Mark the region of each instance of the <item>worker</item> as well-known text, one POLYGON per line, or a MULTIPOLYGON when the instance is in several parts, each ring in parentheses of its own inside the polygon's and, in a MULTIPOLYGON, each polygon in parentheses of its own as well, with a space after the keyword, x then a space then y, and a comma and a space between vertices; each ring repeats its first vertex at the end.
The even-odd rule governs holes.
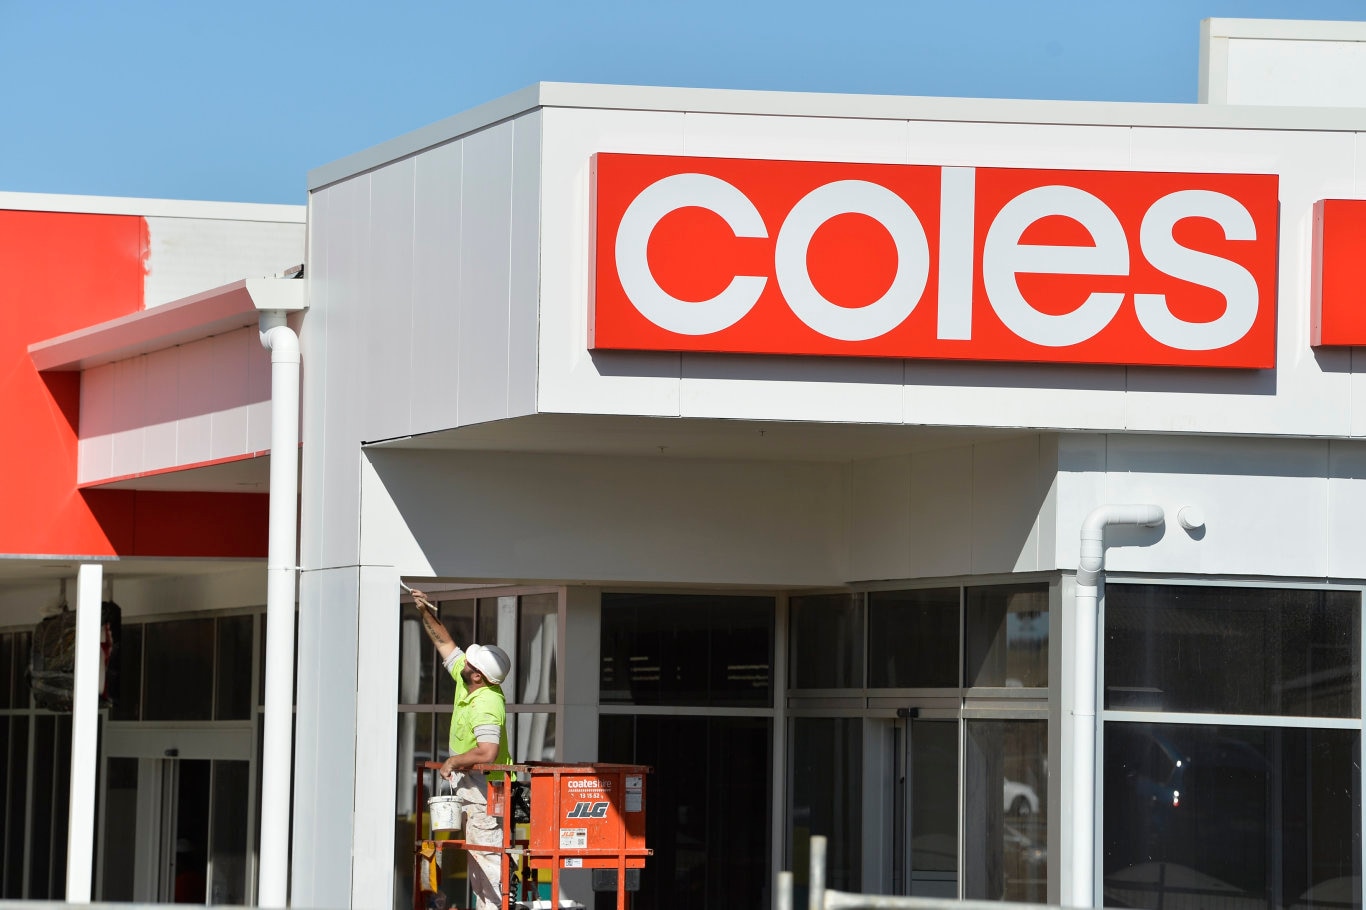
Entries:
MULTIPOLYGON (((511 667, 509 656, 499 647, 474 644, 464 651, 455 644, 429 599, 421 591, 411 590, 425 630, 456 685, 449 741, 450 753, 439 773, 451 783, 464 824, 466 844, 503 846, 501 820, 487 815, 487 782, 485 772, 473 770, 475 764, 511 764, 506 725, 505 697, 501 687, 511 667)), ((468 878, 477 899, 477 910, 498 910, 502 903, 500 852, 469 850, 468 878)))

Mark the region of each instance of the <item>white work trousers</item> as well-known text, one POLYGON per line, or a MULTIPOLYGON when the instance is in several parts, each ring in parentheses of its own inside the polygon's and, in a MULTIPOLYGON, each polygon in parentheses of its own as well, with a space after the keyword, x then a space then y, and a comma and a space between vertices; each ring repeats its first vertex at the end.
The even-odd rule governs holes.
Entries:
MULTIPOLYGON (((486 814, 487 790, 482 772, 456 772, 454 784, 458 808, 464 820, 464 834, 466 843, 489 846, 502 846, 501 819, 486 814)), ((496 851, 468 850, 467 877, 477 899, 476 910, 500 910, 502 901, 501 882, 501 853, 496 851)))

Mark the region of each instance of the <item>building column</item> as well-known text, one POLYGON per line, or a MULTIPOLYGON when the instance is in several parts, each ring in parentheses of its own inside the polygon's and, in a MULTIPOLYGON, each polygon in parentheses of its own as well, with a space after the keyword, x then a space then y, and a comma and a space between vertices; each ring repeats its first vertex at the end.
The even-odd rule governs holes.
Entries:
POLYGON ((100 563, 79 565, 77 577, 75 647, 73 688, 69 815, 68 826, 66 897, 67 903, 89 903, 91 899, 94 844, 101 648, 100 635, 102 612, 103 573, 100 563))

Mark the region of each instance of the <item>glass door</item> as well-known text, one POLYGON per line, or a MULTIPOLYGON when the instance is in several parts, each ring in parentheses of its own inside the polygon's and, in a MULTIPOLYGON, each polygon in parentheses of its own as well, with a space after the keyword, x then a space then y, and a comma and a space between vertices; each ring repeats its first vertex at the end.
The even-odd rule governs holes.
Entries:
POLYGON ((134 733, 126 730, 111 734, 104 769, 96 895, 100 901, 131 901, 151 903, 246 904, 252 900, 255 866, 250 834, 255 822, 250 731, 150 731, 134 733), (181 747, 160 748, 172 736, 181 747))
POLYGON ((889 743, 891 781, 887 791, 892 797, 890 842, 891 847, 889 891, 894 894, 921 897, 957 898, 958 894, 958 767, 958 722, 954 719, 917 719, 913 709, 902 713, 893 727, 889 743))

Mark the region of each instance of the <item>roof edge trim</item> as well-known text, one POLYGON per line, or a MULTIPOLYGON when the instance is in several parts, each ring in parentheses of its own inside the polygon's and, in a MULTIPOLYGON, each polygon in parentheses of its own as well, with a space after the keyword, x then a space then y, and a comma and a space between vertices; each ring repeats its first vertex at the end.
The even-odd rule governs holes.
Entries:
POLYGON ((1366 108, 1321 108, 1167 103, 974 98, 790 92, 542 82, 494 100, 310 171, 307 184, 310 193, 534 110, 545 108, 622 110, 857 119, 1146 127, 1366 132, 1366 108))

